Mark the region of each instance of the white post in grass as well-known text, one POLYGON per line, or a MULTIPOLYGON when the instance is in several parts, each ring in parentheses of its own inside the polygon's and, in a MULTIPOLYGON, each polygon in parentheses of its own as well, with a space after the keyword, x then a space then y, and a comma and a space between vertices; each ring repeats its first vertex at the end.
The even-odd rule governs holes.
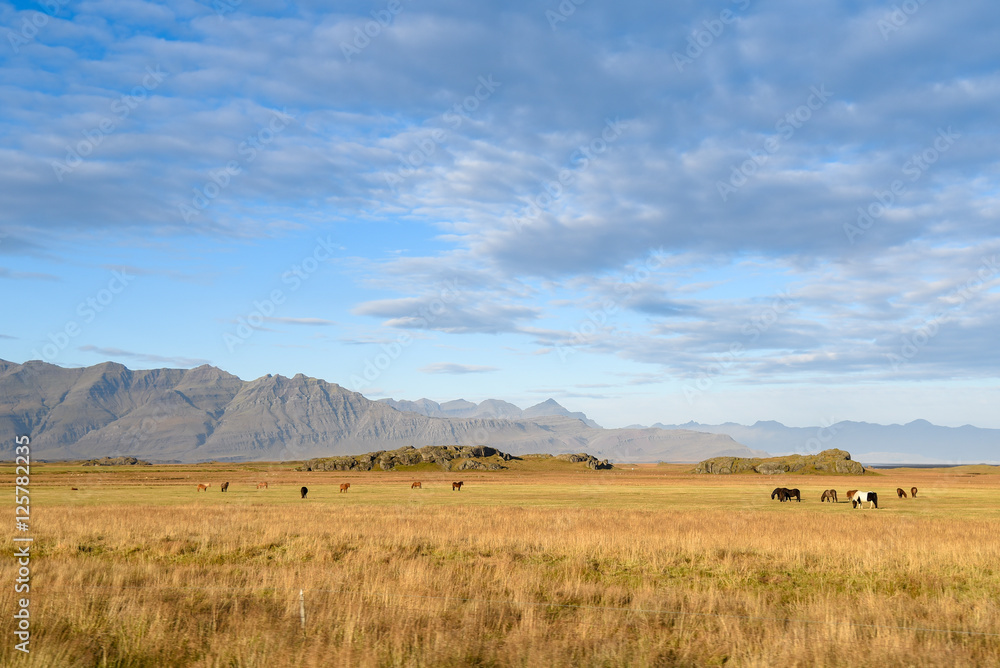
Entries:
POLYGON ((299 607, 301 628, 305 631, 305 625, 306 621, 304 599, 304 590, 300 589, 299 601, 300 605, 299 607))

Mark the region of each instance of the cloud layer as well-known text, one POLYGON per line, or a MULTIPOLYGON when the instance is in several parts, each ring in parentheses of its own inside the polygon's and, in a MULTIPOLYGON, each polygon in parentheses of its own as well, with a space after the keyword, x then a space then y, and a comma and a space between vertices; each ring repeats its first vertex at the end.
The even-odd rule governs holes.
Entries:
MULTIPOLYGON (((273 324, 375 329, 346 338, 388 340, 399 330, 453 338, 514 336, 525 348, 565 360, 578 353, 598 355, 702 391, 723 382, 889 382, 995 378, 1000 360, 990 335, 998 329, 1000 145, 995 117, 1000 104, 1000 7, 985 0, 954 5, 924 2, 911 11, 875 3, 734 1, 708 5, 578 4, 492 3, 465 7, 446 2, 344 5, 336 13, 308 3, 275 6, 244 2, 219 14, 206 4, 133 2, 65 6, 53 15, 3 6, 0 16, 8 37, 0 55, 0 85, 7 110, 0 122, 0 255, 45 258, 52 240, 113 232, 126 238, 280 239, 293 230, 334 229, 355 261, 359 297, 337 312, 301 312, 268 318, 273 324), (399 252, 368 251, 377 241, 396 238, 399 252)), ((485 344, 480 366, 423 360, 414 370, 432 374, 479 373, 507 367, 485 344)), ((0 283, 59 279, 58 273, 0 265, 0 283)))

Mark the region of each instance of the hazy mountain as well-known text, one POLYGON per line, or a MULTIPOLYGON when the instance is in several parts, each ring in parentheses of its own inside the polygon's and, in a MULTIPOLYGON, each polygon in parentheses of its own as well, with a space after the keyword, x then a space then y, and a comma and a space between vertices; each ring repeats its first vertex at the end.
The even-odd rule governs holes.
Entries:
POLYGON ((692 422, 680 425, 655 424, 654 427, 666 430, 688 430, 727 435, 749 447, 761 449, 775 454, 810 453, 832 448, 838 448, 851 452, 853 459, 867 464, 882 463, 1000 463, 1000 429, 985 429, 967 425, 955 428, 934 425, 924 420, 917 420, 906 424, 881 425, 863 422, 843 421, 827 427, 788 427, 776 421, 759 421, 750 426, 731 423, 708 425, 692 422))
POLYGON ((571 412, 551 398, 543 402, 522 410, 515 405, 502 400, 488 399, 478 404, 461 399, 438 404, 426 398, 415 401, 384 399, 378 400, 399 410, 418 413, 430 417, 492 417, 514 419, 554 416, 562 416, 580 420, 590 427, 600 429, 599 425, 581 412, 571 412))
MULTIPOLYGON (((248 382, 209 365, 188 369, 131 370, 113 362, 85 368, 68 369, 40 362, 14 364, 0 360, 0 438, 12 448, 15 435, 31 435, 33 457, 41 459, 91 459, 107 456, 130 455, 150 460, 223 461, 300 459, 392 449, 404 446, 486 444, 513 454, 585 452, 614 461, 696 461, 720 455, 751 456, 758 454, 726 436, 682 430, 593 428, 553 401, 532 408, 539 412, 562 410, 564 414, 512 419, 505 417, 430 417, 417 411, 399 411, 387 402, 375 402, 332 383, 299 374, 292 378, 268 375, 248 382)), ((476 405, 461 400, 435 406, 444 413, 477 410, 511 414, 518 407, 495 400, 476 405)), ((430 401, 395 403, 431 410, 430 401)))

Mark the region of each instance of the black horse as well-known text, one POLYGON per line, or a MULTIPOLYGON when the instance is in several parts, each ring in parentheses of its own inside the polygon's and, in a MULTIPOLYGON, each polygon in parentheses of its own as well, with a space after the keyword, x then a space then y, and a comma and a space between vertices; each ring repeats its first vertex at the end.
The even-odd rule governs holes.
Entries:
POLYGON ((789 498, 789 489, 780 487, 774 489, 771 495, 772 500, 776 498, 781 502, 787 501, 789 498))
POLYGON ((303 486, 300 491, 301 493, 301 498, 304 499, 306 498, 308 491, 307 487, 303 486))
POLYGON ((801 497, 800 490, 796 488, 791 489, 786 489, 787 498, 790 502, 793 496, 798 502, 801 502, 801 497))

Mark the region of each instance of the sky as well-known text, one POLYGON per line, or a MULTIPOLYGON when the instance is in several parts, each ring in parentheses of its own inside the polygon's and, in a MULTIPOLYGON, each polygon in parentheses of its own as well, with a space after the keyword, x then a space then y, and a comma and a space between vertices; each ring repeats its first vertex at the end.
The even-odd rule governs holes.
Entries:
POLYGON ((134 369, 212 364, 248 380, 270 373, 319 377, 375 399, 504 399, 525 408, 550 397, 610 428, 634 424, 776 420, 798 427, 852 420, 1000 428, 1000 192, 1000 4, 983 0, 886 2, 758 0, 659 3, 586 0, 470 3, 440 0, 321 3, 235 0, 172 3, 50 0, 0 5, 0 358, 15 362, 37 359, 71 368, 113 360, 134 369))

